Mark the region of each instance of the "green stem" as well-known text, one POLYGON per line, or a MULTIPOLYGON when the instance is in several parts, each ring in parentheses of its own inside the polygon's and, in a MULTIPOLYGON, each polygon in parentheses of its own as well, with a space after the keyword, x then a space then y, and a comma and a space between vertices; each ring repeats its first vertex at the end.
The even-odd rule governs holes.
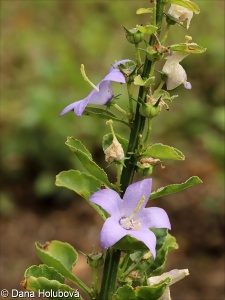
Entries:
POLYGON ((140 51, 138 47, 139 47, 139 44, 135 44, 135 54, 137 62, 138 68, 140 68, 142 64, 140 53, 140 51))
POLYGON ((127 268, 130 258, 130 253, 127 253, 123 258, 122 262, 120 266, 118 277, 120 278, 120 276, 123 280, 125 278, 123 274, 124 274, 124 273, 127 268))
POLYGON ((102 281, 101 290, 99 295, 98 300, 111 300, 113 295, 114 294, 116 289, 116 285, 117 275, 121 251, 113 248, 109 248, 107 251, 104 266, 102 281))
POLYGON ((171 26, 168 24, 167 25, 165 31, 161 40, 161 42, 162 46, 165 42, 168 36, 169 31, 171 26))
POLYGON ((144 140, 145 145, 146 144, 150 136, 150 135, 152 128, 152 120, 150 117, 148 120, 148 126, 146 136, 144 140))
POLYGON ((93 270, 93 291, 95 296, 97 296, 98 292, 98 267, 95 267, 93 270))
POLYGON ((117 171, 117 180, 116 184, 117 188, 117 191, 120 191, 120 184, 122 169, 122 164, 121 163, 117 163, 116 165, 117 171))
MULTIPOLYGON (((139 137, 142 133, 144 129, 145 123, 145 117, 141 116, 139 112, 139 101, 146 102, 146 97, 147 91, 146 87, 141 86, 139 90, 138 99, 133 125, 131 129, 129 142, 126 157, 130 157, 130 159, 125 161, 125 166, 122 171, 121 180, 122 194, 124 193, 128 185, 132 182, 135 171, 135 164, 134 166, 135 159, 134 152, 138 147, 138 143, 139 137)), ((111 300, 114 293, 115 293, 117 285, 117 275, 119 264, 120 259, 121 251, 110 247, 107 251, 105 261, 100 294, 98 300, 111 300)), ((154 24, 156 24, 159 28, 157 32, 158 36, 160 35, 162 19, 163 17, 163 9, 164 5, 163 0, 156 0, 156 8, 154 24)), ((142 78, 148 77, 151 69, 152 62, 147 59, 146 57, 142 74, 142 78)), ((154 45, 156 39, 154 35, 151 35, 149 42, 149 45, 154 45)))
POLYGON ((154 97, 158 96, 157 95, 160 91, 165 83, 166 82, 162 80, 156 90, 154 91, 153 96, 154 97))
POLYGON ((124 115, 128 116, 128 113, 117 104, 113 104, 113 107, 117 109, 117 110, 123 114, 126 114, 124 115))
MULTIPOLYGON (((135 171, 135 158, 134 153, 138 146, 138 138, 143 132, 145 124, 145 118, 139 114, 139 102, 136 107, 136 111, 132 129, 131 130, 129 142, 126 157, 130 157, 130 159, 125 161, 125 166, 123 169, 121 179, 121 188, 124 193, 128 185, 132 182, 135 171)), ((156 0, 156 9, 153 18, 153 23, 158 26, 157 34, 159 37, 161 30, 161 26, 163 15, 163 11, 164 5, 163 0, 156 0)), ((151 71, 153 74, 152 62, 147 59, 146 57, 142 74, 142 78, 148 77, 151 71)), ((138 101, 146 102, 146 92, 147 94, 146 88, 141 86, 139 90, 138 101)), ((150 35, 149 45, 154 45, 156 39, 154 35, 150 35)))
POLYGON ((133 103, 132 94, 131 85, 129 82, 127 85, 127 89, 129 101, 129 122, 132 123, 134 114, 133 107, 133 103))

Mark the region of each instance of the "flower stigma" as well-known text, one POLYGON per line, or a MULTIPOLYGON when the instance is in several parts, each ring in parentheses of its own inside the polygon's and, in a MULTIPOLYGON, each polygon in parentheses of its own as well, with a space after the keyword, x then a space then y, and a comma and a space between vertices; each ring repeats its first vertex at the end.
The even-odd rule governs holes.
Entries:
POLYGON ((119 223, 124 229, 129 230, 139 230, 141 226, 141 222, 137 220, 133 220, 134 215, 140 210, 141 206, 145 200, 145 196, 143 195, 140 200, 136 207, 129 217, 122 216, 119 221, 119 223))
POLYGON ((92 83, 88 77, 87 77, 84 66, 85 65, 81 64, 81 68, 80 69, 83 79, 89 83, 95 90, 99 92, 100 91, 98 87, 92 83))

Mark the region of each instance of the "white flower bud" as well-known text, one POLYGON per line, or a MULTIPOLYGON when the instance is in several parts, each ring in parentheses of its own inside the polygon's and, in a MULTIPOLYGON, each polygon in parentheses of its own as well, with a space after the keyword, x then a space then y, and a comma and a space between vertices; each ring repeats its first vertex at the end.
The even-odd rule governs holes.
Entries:
POLYGON ((168 12, 168 16, 169 15, 176 19, 181 23, 187 19, 187 29, 189 28, 191 20, 193 16, 193 12, 188 9, 181 6, 175 4, 171 4, 170 8, 168 12))
POLYGON ((106 162, 111 163, 115 161, 120 161, 124 159, 124 153, 123 149, 121 145, 118 141, 116 137, 114 137, 111 145, 104 151, 105 155, 105 158, 106 162))

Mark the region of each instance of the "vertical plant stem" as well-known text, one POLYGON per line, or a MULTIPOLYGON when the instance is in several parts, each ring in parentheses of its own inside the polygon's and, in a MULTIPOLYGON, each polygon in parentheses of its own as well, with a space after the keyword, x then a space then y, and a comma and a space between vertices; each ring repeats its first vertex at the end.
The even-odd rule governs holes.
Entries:
MULTIPOLYGON (((135 160, 134 153, 138 146, 138 139, 140 135, 142 135, 144 129, 145 123, 145 117, 140 115, 139 110, 140 105, 141 104, 137 103, 135 116, 132 129, 131 130, 129 142, 126 157, 130 157, 130 159, 125 161, 125 166, 122 173, 121 180, 121 188, 124 193, 128 185, 132 182, 135 170, 135 160)), ((158 27, 157 34, 159 36, 161 31, 161 27, 163 15, 164 4, 163 0, 157 0, 156 3, 156 10, 155 10, 153 23, 158 27)), ((150 70, 153 75, 153 63, 146 57, 142 74, 142 78, 150 76, 150 70)), ((146 102, 146 96, 147 92, 146 88, 141 86, 139 90, 138 101, 146 102)), ((154 35, 150 35, 149 45, 154 45, 156 39, 154 35)))
POLYGON ((100 300, 111 300, 116 288, 116 282, 118 269, 121 252, 122 251, 113 248, 109 248, 107 251, 104 266, 102 281, 101 289, 100 294, 98 298, 100 300))
POLYGON ((152 120, 150 117, 148 120, 148 126, 146 136, 144 140, 144 143, 147 143, 148 140, 151 132, 152 126, 152 120))
POLYGON ((138 67, 141 67, 142 63, 140 54, 139 45, 140 44, 135 44, 135 57, 136 55, 137 63, 138 67))
POLYGON ((98 294, 98 267, 95 267, 93 270, 93 292, 95 296, 98 294))
MULTIPOLYGON (((124 193, 128 185, 132 182, 135 170, 135 164, 134 166, 135 158, 134 153, 138 146, 138 141, 139 137, 143 132, 145 124, 145 117, 141 116, 139 112, 139 101, 146 102, 146 97, 147 91, 146 87, 141 86, 139 90, 138 97, 138 102, 136 107, 136 111, 133 124, 131 131, 130 136, 127 153, 126 156, 131 158, 125 161, 125 166, 123 169, 121 177, 121 182, 122 194, 124 193)), ((116 290, 117 279, 117 275, 119 264, 120 259, 121 251, 110 247, 107 251, 105 261, 102 280, 101 289, 98 300, 112 300, 112 297, 116 290)), ((159 28, 157 32, 158 36, 160 34, 163 15, 163 9, 164 5, 163 0, 156 0, 156 10, 154 18, 154 22, 159 28)), ((152 63, 146 57, 144 65, 142 74, 142 78, 148 77, 151 69, 152 63)), ((149 45, 154 45, 156 39, 154 35, 151 35, 149 42, 149 45)))

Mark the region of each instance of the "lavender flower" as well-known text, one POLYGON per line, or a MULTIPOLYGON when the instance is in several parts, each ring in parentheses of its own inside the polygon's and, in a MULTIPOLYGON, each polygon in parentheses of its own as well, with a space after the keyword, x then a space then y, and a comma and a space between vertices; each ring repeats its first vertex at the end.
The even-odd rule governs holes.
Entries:
POLYGON ((168 76, 167 79, 166 83, 167 87, 167 90, 172 90, 179 86, 179 85, 184 84, 185 89, 191 89, 192 87, 190 82, 187 82, 187 76, 186 72, 182 66, 178 63, 181 61, 188 55, 188 53, 182 52, 172 52, 171 55, 166 58, 167 60, 163 67, 162 71, 168 76))
POLYGON ((126 83, 124 75, 119 71, 121 70, 116 69, 116 66, 131 61, 127 59, 116 62, 112 67, 111 67, 109 72, 101 82, 96 86, 95 87, 87 97, 82 100, 74 102, 70 104, 65 108, 63 110, 60 114, 60 116, 61 116, 67 113, 72 110, 74 110, 74 112, 77 116, 81 117, 83 113, 83 112, 88 104, 105 105, 107 105, 110 100, 114 97, 111 81, 122 83, 126 83))
POLYGON ((148 228, 171 228, 170 222, 167 214, 163 209, 155 207, 145 208, 145 206, 150 196, 151 192, 152 179, 144 179, 144 180, 131 184, 126 190, 122 200, 116 191, 109 189, 100 190, 92 195, 89 201, 98 205, 111 215, 104 223, 100 236, 100 240, 102 248, 107 248, 112 246, 122 238, 127 235, 128 235, 144 243, 150 250, 155 259, 156 253, 156 238, 153 232, 148 228))

